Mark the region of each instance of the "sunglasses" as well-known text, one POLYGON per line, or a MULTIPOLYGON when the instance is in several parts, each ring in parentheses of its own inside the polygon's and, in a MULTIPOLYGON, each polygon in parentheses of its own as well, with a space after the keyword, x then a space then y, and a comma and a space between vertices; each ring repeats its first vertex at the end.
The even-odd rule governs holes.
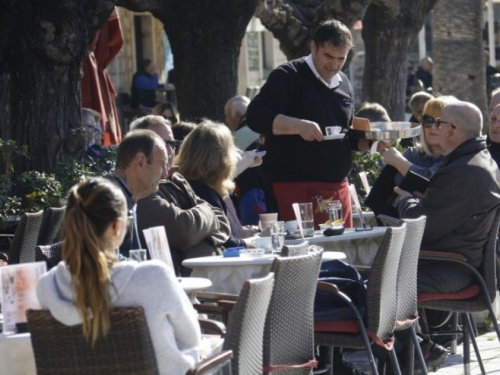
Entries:
POLYGON ((435 124, 437 129, 439 129, 443 123, 449 123, 452 128, 457 129, 455 125, 449 122, 441 120, 438 116, 438 118, 434 118, 431 116, 425 115, 422 117, 422 121, 421 123, 422 127, 426 128, 430 128, 435 124))
POLYGON ((175 140, 165 140, 165 144, 168 146, 170 146, 174 151, 178 151, 177 150, 180 144, 180 142, 175 140))

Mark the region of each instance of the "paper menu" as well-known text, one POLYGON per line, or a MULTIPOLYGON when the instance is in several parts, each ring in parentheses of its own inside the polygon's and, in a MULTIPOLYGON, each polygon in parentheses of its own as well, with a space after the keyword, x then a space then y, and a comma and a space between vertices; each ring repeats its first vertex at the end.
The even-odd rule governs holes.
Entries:
POLYGON ((353 184, 349 184, 349 189, 351 197, 352 202, 353 202, 355 207, 356 207, 359 218, 360 223, 362 227, 365 227, 364 217, 363 216, 361 207, 356 190, 355 186, 353 184))
POLYGON ((40 307, 36 294, 36 285, 38 280, 47 270, 45 262, 35 262, 33 263, 27 263, 4 266, 0 267, 1 291, 2 311, 4 320, 3 325, 3 333, 7 334, 16 332, 16 323, 24 323, 27 321, 26 314, 26 309, 39 309, 40 307))
POLYGON ((164 226, 158 226, 143 230, 143 232, 150 255, 152 259, 160 260, 164 262, 171 267, 174 272, 174 268, 170 250, 165 229, 164 226))

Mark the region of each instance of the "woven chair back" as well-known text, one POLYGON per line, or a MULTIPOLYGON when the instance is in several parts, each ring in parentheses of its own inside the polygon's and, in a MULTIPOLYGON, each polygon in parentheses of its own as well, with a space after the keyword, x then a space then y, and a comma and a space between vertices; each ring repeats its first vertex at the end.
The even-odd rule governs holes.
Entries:
POLYGON ((402 249, 406 231, 406 223, 399 227, 391 227, 387 228, 386 233, 382 241, 372 264, 367 289, 367 307, 366 311, 367 325, 377 336, 385 342, 390 339, 393 334, 397 315, 397 308, 398 290, 397 286, 398 278, 398 271, 402 249))
POLYGON ((61 229, 65 211, 65 207, 50 207, 45 210, 38 240, 37 245, 47 245, 52 244, 60 240, 61 233, 61 229))
POLYGON ((149 375, 158 374, 155 353, 142 307, 120 308, 112 310, 110 318, 110 329, 107 336, 98 338, 93 348, 83 336, 82 325, 67 326, 54 319, 49 311, 43 310, 28 310, 27 315, 35 361, 38 375, 69 374, 75 375, 92 374, 102 375, 117 374, 125 375, 140 374, 149 375))
POLYGON ((245 282, 236 304, 230 315, 224 345, 224 350, 233 350, 233 358, 231 362, 232 372, 233 375, 252 375, 261 373, 263 364, 263 343, 264 325, 274 283, 274 273, 269 273, 265 278, 249 280, 245 282))
POLYGON ((403 322, 417 317, 417 277, 418 261, 422 239, 424 233, 426 221, 425 215, 415 219, 404 219, 403 222, 406 223, 406 232, 399 264, 398 279, 397 285, 398 291, 398 307, 397 320, 403 322))
MULTIPOLYGON (((264 367, 275 365, 294 365, 307 363, 314 358, 313 308, 317 282, 321 261, 321 252, 312 252, 308 254, 296 257, 282 258, 278 257, 274 261, 270 271, 275 273, 275 283, 266 319, 264 335, 264 367)), ((302 368, 293 370, 286 370, 286 374, 310 374, 311 368, 302 368)))
POLYGON ((36 254, 36 261, 45 261, 47 265, 47 270, 49 270, 58 264, 62 259, 62 247, 63 243, 62 241, 50 245, 36 246, 35 252, 36 254))
POLYGON ((305 255, 308 253, 309 249, 309 242, 305 241, 303 242, 298 244, 290 245, 284 245, 281 251, 281 256, 284 257, 289 257, 294 256, 305 255))
POLYGON ((36 213, 24 213, 21 218, 21 220, 15 232, 14 237, 9 252, 9 264, 13 264, 34 262, 36 258, 35 253, 35 248, 37 244, 44 213, 42 210, 36 213))

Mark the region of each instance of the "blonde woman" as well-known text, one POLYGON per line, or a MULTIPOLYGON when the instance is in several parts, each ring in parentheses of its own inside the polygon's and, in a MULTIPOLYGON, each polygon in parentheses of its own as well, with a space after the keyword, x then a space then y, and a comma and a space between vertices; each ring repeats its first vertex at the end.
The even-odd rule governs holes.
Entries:
POLYGON ((92 344, 109 330, 109 311, 115 307, 143 306, 155 350, 158 367, 161 374, 184 374, 196 362, 187 352, 193 349, 200 343, 201 335, 196 313, 172 271, 162 263, 155 261, 138 263, 131 261, 117 263, 115 251, 123 240, 128 223, 127 206, 123 192, 109 181, 102 179, 90 179, 74 186, 70 192, 67 205, 63 229, 64 243, 62 253, 62 261, 48 273, 42 276, 37 285, 37 295, 42 308, 50 310, 55 319, 66 325, 83 324, 83 334, 92 344))
POLYGON ((402 153, 394 148, 390 148, 383 153, 383 158, 387 165, 383 168, 370 193, 365 200, 365 204, 372 209, 375 215, 384 214, 396 217, 400 216, 395 208, 387 204, 387 202, 393 193, 394 186, 399 185, 405 175, 411 170, 418 174, 430 179, 438 170, 444 160, 444 154, 439 142, 438 129, 435 124, 436 118, 440 117, 443 108, 448 104, 457 100, 454 96, 443 96, 429 100, 426 102, 423 112, 421 127, 420 142, 416 147, 411 147, 407 149, 402 153))
MULTIPOLYGON (((239 159, 239 150, 235 147, 231 131, 225 125, 206 120, 201 123, 186 137, 174 162, 178 166, 178 170, 188 181, 197 195, 215 207, 221 208, 227 216, 228 212, 224 199, 234 188, 233 178, 236 164, 239 159)), ((231 235, 224 245, 225 248, 240 246, 247 246, 246 242, 231 235)))
POLYGON ((415 147, 411 147, 407 149, 402 154, 394 148, 388 149, 383 156, 385 162, 389 165, 391 165, 397 169, 399 173, 396 178, 397 185, 409 170, 430 179, 441 165, 444 159, 443 151, 439 143, 439 138, 438 129, 435 125, 436 118, 440 117, 443 107, 449 103, 458 100, 452 96, 443 96, 429 100, 425 105, 421 122, 422 128, 420 138, 420 143, 415 147))

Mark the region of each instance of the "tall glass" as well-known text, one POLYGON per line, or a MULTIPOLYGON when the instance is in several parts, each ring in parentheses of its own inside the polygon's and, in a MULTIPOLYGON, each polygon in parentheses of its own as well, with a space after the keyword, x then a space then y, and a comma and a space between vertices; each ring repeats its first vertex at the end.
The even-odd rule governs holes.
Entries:
POLYGON ((270 223, 271 235, 271 239, 273 250, 273 252, 281 252, 281 250, 284 244, 285 230, 285 228, 284 221, 274 221, 270 223))
POLYGON ((338 200, 334 200, 329 203, 328 207, 328 211, 329 219, 333 225, 334 222, 338 220, 343 220, 342 206, 340 201, 338 200))
POLYGON ((304 236, 313 236, 314 234, 314 223, 313 210, 313 206, 312 202, 308 203, 299 203, 299 208, 301 217, 302 227, 304 232, 304 236))

